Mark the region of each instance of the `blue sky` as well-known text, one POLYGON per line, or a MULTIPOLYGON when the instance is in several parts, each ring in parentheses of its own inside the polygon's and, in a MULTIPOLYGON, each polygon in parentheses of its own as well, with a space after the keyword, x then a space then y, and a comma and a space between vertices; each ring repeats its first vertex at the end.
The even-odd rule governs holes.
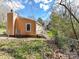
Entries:
POLYGON ((50 9, 52 5, 53 7, 54 1, 55 0, 12 0, 12 1, 7 3, 10 8, 11 8, 17 13, 21 16, 23 17, 32 18, 30 17, 37 19, 40 17, 44 20, 45 20, 50 17, 48 16, 51 14, 50 9))

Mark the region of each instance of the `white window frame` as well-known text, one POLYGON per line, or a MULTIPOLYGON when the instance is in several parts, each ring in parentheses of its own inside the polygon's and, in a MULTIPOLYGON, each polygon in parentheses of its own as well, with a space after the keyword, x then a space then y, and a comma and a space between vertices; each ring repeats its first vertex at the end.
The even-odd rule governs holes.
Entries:
POLYGON ((31 24, 32 23, 26 23, 25 26, 25 32, 30 32, 31 32, 31 24), (27 29, 27 25, 29 24, 30 26, 30 30, 28 31, 27 29))

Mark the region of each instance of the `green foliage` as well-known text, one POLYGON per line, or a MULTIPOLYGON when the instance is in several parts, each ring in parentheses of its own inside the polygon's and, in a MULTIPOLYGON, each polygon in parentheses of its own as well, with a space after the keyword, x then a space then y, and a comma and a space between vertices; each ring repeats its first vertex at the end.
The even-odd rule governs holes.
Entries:
POLYGON ((58 44, 59 48, 64 48, 65 49, 68 43, 68 39, 63 37, 60 37, 58 40, 58 44))
MULTIPOLYGON (((33 54, 39 53, 39 51, 43 43, 42 41, 32 41, 34 42, 24 43, 20 46, 21 47, 16 48, 17 55, 22 55, 23 56, 25 54, 30 55, 28 54, 32 54, 35 53, 33 54)), ((39 56, 40 58, 40 55, 39 56)))
MULTIPOLYGON (((50 25, 52 26, 50 27, 49 31, 51 31, 53 34, 52 34, 53 37, 55 35, 55 31, 57 31, 58 32, 59 36, 63 37, 64 36, 68 38, 72 38, 72 39, 75 39, 75 36, 72 28, 71 20, 69 18, 66 18, 63 16, 62 17, 56 13, 51 14, 51 21, 50 22, 51 23, 50 25), (62 18, 63 17, 63 18, 62 18)), ((79 24, 72 18, 74 25, 78 37, 79 37, 79 34, 78 34, 79 33, 79 24)))
POLYGON ((55 35, 56 33, 57 35, 57 29, 53 28, 51 30, 47 32, 49 37, 54 37, 55 35))
POLYGON ((61 48, 63 52, 66 52, 69 48, 69 42, 68 44, 69 38, 65 37, 60 36, 62 37, 58 36, 60 35, 56 35, 54 41, 57 43, 55 43, 60 50, 61 48))
POLYGON ((1 33, 5 32, 6 29, 4 28, 6 28, 3 20, 0 24, 0 33, 1 33))
POLYGON ((5 28, 0 28, 0 33, 4 33, 5 32, 5 28))
MULTIPOLYGON (((56 13, 51 14, 51 20, 49 25, 51 25, 50 29, 48 30, 48 35, 50 35, 51 37, 53 37, 53 40, 55 38, 55 40, 57 40, 58 44, 57 44, 59 48, 61 48, 61 49, 68 49, 69 46, 68 42, 70 39, 74 39, 75 37, 73 30, 72 30, 72 25, 71 25, 71 22, 69 18, 64 18, 64 17, 63 18, 59 15, 56 13), (56 34, 58 34, 56 38, 56 34), (57 39, 56 39, 57 38, 57 39)), ((77 32, 78 33, 79 29, 78 27, 79 26, 78 23, 74 21, 74 19, 73 18, 74 26, 77 32)), ((78 35, 78 34, 77 34, 78 35)))
POLYGON ((43 22, 42 18, 38 18, 38 20, 37 21, 41 24, 43 24, 43 22))
POLYGON ((47 31, 48 36, 51 37, 52 37, 52 32, 51 31, 47 31))
POLYGON ((26 59, 27 55, 28 56, 32 57, 33 56, 37 59, 42 59, 41 50, 44 50, 44 52, 50 52, 51 51, 51 47, 50 49, 48 45, 47 47, 47 43, 42 40, 38 40, 28 41, 24 41, 16 40, 18 41, 13 40, 15 41, 11 41, 3 42, 1 40, 0 46, 2 47, 0 49, 4 51, 8 53, 7 50, 8 51, 9 50, 10 51, 9 54, 15 58, 16 59, 26 59), (11 52, 12 51, 14 52, 11 52))
POLYGON ((5 28, 5 24, 3 23, 6 21, 2 20, 2 22, 0 22, 0 28, 5 28))
POLYGON ((0 25, 0 28, 5 28, 5 25, 0 25))

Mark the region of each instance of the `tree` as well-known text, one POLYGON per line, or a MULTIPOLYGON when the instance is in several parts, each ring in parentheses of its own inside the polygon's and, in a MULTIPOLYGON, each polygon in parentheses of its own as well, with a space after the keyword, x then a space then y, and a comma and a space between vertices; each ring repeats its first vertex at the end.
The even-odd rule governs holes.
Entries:
MULTIPOLYGON (((69 9, 66 5, 62 3, 62 0, 61 0, 59 4, 61 4, 59 5, 66 7, 64 8, 68 10, 66 11, 68 11, 70 15, 70 20, 71 18, 71 14, 75 20, 79 23, 79 21, 73 13, 72 14, 71 8, 69 9)), ((77 34, 74 28, 72 20, 71 19, 72 28, 76 38, 78 40, 77 34)))
POLYGON ((37 21, 41 24, 43 24, 43 21, 41 17, 39 17, 37 21))
POLYGON ((69 9, 68 7, 60 2, 59 4, 65 7, 68 11, 75 19, 79 24, 79 21, 75 16, 69 9))
MULTIPOLYGON (((73 43, 75 46, 78 51, 79 51, 79 46, 79 42, 77 41, 78 39, 79 37, 79 33, 78 35, 79 31, 79 23, 77 10, 79 10, 75 5, 71 5, 75 2, 70 2, 67 0, 61 0, 57 6, 59 7, 54 9, 56 10, 54 11, 53 11, 52 15, 53 13, 52 17, 51 21, 52 19, 51 23, 55 25, 50 26, 53 28, 51 29, 56 29, 59 35, 57 36, 62 37, 64 37, 62 36, 66 37, 66 41, 68 39, 70 39, 66 42, 70 41, 69 40, 77 42, 75 43, 77 44, 73 43), (58 14, 58 17, 56 17, 60 19, 59 20, 55 18, 55 16, 57 16, 58 14), (56 24, 60 24, 57 26, 56 25, 56 24), (73 39, 77 39, 77 40, 76 40, 73 39), (60 10, 59 8, 60 6, 60 10), (55 28, 57 27, 57 29, 55 28), (67 2, 66 3, 66 1, 67 1, 67 2), (75 7, 77 8, 74 8, 75 7), (55 13, 54 14, 54 12, 55 12, 55 13), (63 13, 64 13, 64 14, 63 15, 63 13), (59 22, 58 23, 58 21, 59 21, 59 22), (71 40, 71 39, 72 39, 73 40, 71 40), (77 48, 78 48, 78 49, 77 49, 77 48)), ((72 44, 71 42, 68 44, 68 46, 72 44)), ((57 1, 58 0, 56 0, 56 1, 57 1)), ((62 40, 62 39, 61 38, 61 40, 62 40)), ((65 43, 64 42, 64 44, 65 44, 65 43)))

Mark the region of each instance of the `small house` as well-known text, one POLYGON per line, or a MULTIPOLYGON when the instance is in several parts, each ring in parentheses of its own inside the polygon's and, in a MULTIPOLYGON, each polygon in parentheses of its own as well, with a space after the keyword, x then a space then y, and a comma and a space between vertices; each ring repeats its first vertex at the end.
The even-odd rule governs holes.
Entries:
POLYGON ((41 28, 40 31, 38 31, 40 27, 40 26, 36 21, 29 18, 27 18, 21 17, 16 14, 12 12, 8 13, 7 14, 7 35, 12 36, 21 36, 19 35, 24 36, 34 36, 38 35, 42 32, 41 28), (39 27, 39 28, 38 29, 38 27, 39 27))

